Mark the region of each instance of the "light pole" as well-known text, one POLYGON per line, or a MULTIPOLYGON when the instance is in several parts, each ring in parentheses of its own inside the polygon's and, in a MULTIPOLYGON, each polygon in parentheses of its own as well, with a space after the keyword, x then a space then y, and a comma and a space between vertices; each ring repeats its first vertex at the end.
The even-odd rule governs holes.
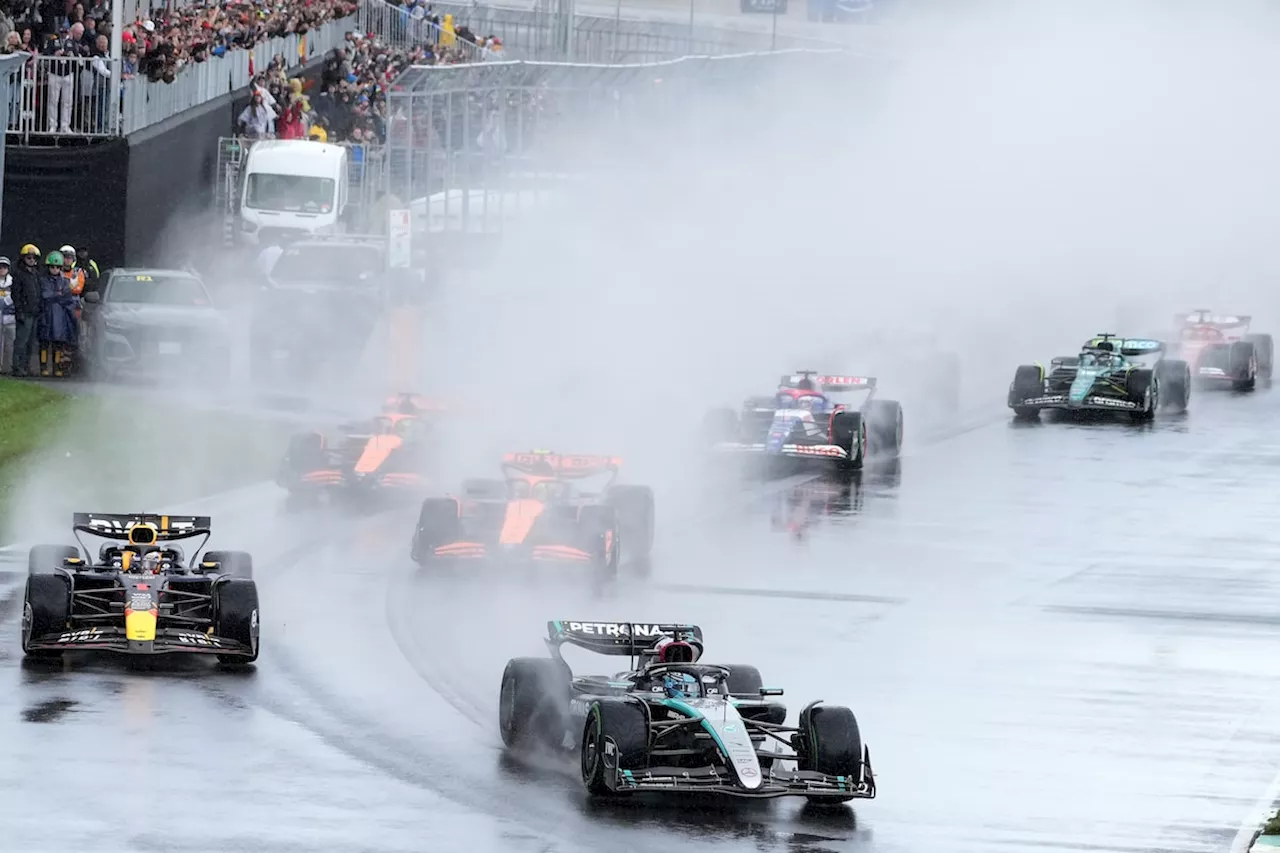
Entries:
POLYGON ((780 4, 785 0, 772 0, 772 16, 771 51, 776 51, 776 44, 778 17, 778 11, 780 4))
POLYGON ((695 0, 690 0, 689 33, 689 45, 688 52, 692 54, 693 45, 695 0))

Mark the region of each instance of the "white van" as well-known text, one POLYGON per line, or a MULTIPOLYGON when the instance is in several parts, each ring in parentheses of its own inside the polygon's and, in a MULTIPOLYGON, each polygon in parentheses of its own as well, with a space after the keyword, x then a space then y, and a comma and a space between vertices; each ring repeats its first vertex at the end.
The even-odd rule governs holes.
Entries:
POLYGON ((245 162, 239 209, 241 242, 253 245, 272 245, 280 235, 299 238, 341 233, 340 219, 348 203, 348 152, 344 146, 305 140, 263 140, 250 146, 245 162))

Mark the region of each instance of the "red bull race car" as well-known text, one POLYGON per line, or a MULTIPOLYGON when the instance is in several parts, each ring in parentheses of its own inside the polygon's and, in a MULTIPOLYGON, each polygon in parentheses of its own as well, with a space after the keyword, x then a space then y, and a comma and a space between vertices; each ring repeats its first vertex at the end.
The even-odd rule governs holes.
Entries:
POLYGON ((430 455, 429 426, 425 416, 438 410, 428 399, 416 394, 402 394, 388 398, 380 414, 368 420, 341 426, 335 436, 317 430, 293 436, 277 475, 276 482, 288 491, 292 500, 305 504, 315 503, 325 498, 367 501, 377 495, 418 496, 427 488, 426 470, 430 455))
POLYGON ((460 494, 424 499, 411 548, 411 557, 421 565, 474 561, 509 564, 568 563, 590 566, 604 576, 615 576, 623 553, 631 560, 647 560, 652 547, 654 531, 654 497, 648 486, 615 483, 622 461, 614 456, 564 455, 537 449, 526 453, 508 453, 503 460, 504 479, 464 481, 460 494), (599 490, 583 491, 581 481, 606 478, 599 490))
POLYGON ((1186 361, 1190 365, 1192 378, 1202 386, 1228 387, 1238 391, 1253 390, 1259 377, 1270 379, 1272 372, 1274 346, 1271 334, 1249 334, 1251 315, 1215 315, 1203 308, 1187 314, 1175 315, 1174 322, 1177 329, 1167 347, 1170 355, 1186 361))
POLYGON ((259 607, 250 554, 237 551, 207 551, 200 560, 187 561, 178 541, 203 537, 196 550, 197 555, 210 536, 210 517, 148 514, 75 513, 72 526, 80 546, 38 545, 30 549, 21 631, 21 646, 27 657, 57 657, 66 652, 95 651, 129 655, 193 654, 214 656, 224 664, 249 664, 259 655, 259 607), (105 540, 94 560, 81 534, 105 540))
POLYGON ((739 411, 721 408, 708 413, 705 426, 714 452, 753 455, 766 459, 827 460, 846 470, 861 470, 872 457, 897 458, 903 442, 903 409, 898 401, 875 399, 877 380, 873 377, 820 374, 809 369, 782 376, 774 396, 749 398, 739 411), (845 398, 838 401, 833 396, 840 395, 845 398))

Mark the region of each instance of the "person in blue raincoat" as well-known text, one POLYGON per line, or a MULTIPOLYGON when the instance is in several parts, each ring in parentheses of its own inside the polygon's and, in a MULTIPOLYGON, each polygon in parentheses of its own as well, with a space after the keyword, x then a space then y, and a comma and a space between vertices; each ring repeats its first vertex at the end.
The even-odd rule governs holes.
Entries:
POLYGON ((78 340, 78 325, 75 312, 80 300, 72 293, 70 281, 62 273, 63 256, 61 252, 53 251, 46 258, 46 274, 41 277, 42 297, 42 312, 39 320, 38 333, 41 346, 40 371, 43 376, 62 376, 69 372, 71 357, 78 340))

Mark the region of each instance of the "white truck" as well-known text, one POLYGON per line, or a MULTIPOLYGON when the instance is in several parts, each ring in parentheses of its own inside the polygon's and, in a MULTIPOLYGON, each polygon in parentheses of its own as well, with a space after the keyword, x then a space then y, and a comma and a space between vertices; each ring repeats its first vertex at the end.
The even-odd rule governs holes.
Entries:
POLYGON ((343 233, 344 225, 341 218, 347 206, 349 194, 349 156, 347 147, 307 140, 263 140, 249 146, 241 172, 238 242, 254 246, 272 246, 281 238, 307 238, 343 233))

